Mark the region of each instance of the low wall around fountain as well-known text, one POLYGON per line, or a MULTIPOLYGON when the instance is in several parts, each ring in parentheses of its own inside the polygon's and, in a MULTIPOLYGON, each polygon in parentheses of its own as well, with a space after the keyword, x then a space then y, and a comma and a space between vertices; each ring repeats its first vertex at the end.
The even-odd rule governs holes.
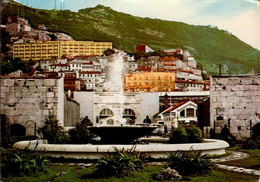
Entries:
MULTIPOLYGON (((12 148, 19 149, 27 149, 32 150, 45 151, 46 155, 57 158, 62 157, 66 159, 98 159, 102 154, 110 152, 115 152, 114 147, 121 149, 131 149, 134 145, 106 145, 78 144, 47 144, 47 141, 43 140, 33 140, 31 141, 21 141, 14 144, 12 148)), ((179 150, 184 151, 189 151, 192 149, 195 151, 200 151, 204 154, 215 155, 225 154, 225 148, 229 147, 228 143, 224 141, 220 140, 210 139, 204 139, 203 143, 178 144, 157 144, 137 145, 135 150, 142 153, 145 153, 153 158, 163 158, 167 157, 166 153, 170 153, 175 152, 179 150)))

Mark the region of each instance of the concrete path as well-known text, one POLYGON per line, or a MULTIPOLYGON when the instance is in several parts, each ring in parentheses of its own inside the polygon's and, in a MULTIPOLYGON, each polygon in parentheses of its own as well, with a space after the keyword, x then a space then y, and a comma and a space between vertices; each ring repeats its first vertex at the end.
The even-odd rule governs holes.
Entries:
POLYGON ((216 163, 216 165, 215 165, 217 168, 233 172, 237 172, 247 174, 259 176, 259 182, 260 180, 260 170, 244 168, 245 167, 230 166, 226 165, 218 164, 217 163, 229 161, 241 159, 246 158, 250 156, 249 154, 243 152, 233 151, 227 151, 232 153, 229 155, 224 157, 213 159, 209 159, 214 163, 216 163))

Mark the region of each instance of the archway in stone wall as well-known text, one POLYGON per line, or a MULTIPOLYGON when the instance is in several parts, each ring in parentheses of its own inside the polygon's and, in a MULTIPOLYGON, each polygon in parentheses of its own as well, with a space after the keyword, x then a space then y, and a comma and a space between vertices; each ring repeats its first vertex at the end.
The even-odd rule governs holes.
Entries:
POLYGON ((26 134, 26 129, 23 125, 15 123, 16 124, 11 124, 10 127, 10 136, 25 136, 26 134))
POLYGON ((99 118, 102 119, 108 118, 109 117, 113 117, 114 115, 113 111, 110 109, 105 109, 101 110, 101 111, 99 115, 99 118))
POLYGON ((131 109, 124 109, 123 114, 123 119, 124 117, 127 121, 129 125, 130 124, 131 126, 131 124, 135 124, 135 118, 136 120, 135 112, 131 109))
POLYGON ((256 123, 258 124, 255 124, 252 128, 253 137, 255 137, 260 136, 260 123, 256 123))

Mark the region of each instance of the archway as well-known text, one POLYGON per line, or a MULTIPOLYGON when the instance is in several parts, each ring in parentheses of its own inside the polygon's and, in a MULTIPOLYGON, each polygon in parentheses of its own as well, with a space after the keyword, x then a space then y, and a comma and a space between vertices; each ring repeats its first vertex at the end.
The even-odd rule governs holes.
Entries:
POLYGON ((109 109, 104 109, 100 112, 99 117, 100 119, 104 119, 109 117, 113 117, 114 115, 113 111, 109 109))
POLYGON ((11 124, 10 127, 10 136, 25 136, 26 134, 26 129, 23 125, 15 123, 16 124, 11 124))
POLYGON ((255 124, 252 128, 253 137, 257 137, 260 136, 260 123, 256 123, 258 124, 255 124))
POLYGON ((129 125, 130 124, 134 124, 135 122, 136 117, 135 116, 135 112, 131 109, 125 109, 123 112, 123 118, 125 118, 129 125))

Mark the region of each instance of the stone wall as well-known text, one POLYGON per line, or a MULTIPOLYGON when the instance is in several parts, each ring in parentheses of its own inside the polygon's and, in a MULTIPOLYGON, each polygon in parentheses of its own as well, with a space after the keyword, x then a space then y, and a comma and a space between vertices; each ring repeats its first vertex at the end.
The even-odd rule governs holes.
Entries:
POLYGON ((74 98, 80 105, 80 117, 82 118, 86 116, 93 122, 96 123, 96 118, 100 113, 104 109, 109 109, 113 111, 114 115, 120 115, 121 109, 120 107, 121 99, 123 99, 123 109, 130 109, 134 111, 136 118, 135 122, 143 122, 143 121, 147 115, 152 119, 155 113, 159 112, 159 93, 124 93, 125 98, 120 98, 120 96, 114 93, 110 92, 100 92, 93 93, 95 92, 90 92, 74 91, 74 98))
POLYGON ((211 86, 210 93, 211 91, 210 104, 210 111, 211 127, 214 127, 216 133, 220 133, 224 125, 227 125, 229 128, 231 133, 239 138, 244 137, 250 137, 252 133, 252 128, 255 124, 260 122, 260 75, 243 75, 239 76, 211 76, 211 86))
POLYGON ((51 78, 15 77, 1 77, 1 114, 5 114, 10 125, 15 123, 23 125, 26 129, 26 135, 34 135, 36 130, 43 125, 43 121, 47 116, 52 115, 56 116, 62 126, 64 125, 63 118, 64 120, 64 114, 63 110, 64 106, 64 99, 63 78, 51 78))
POLYGON ((140 94, 138 94, 132 93, 134 94, 129 93, 125 93, 123 98, 119 94, 110 92, 105 92, 103 93, 95 93, 94 96, 94 118, 95 118, 100 115, 100 112, 104 109, 109 109, 113 112, 114 116, 118 116, 116 117, 122 116, 124 108, 125 109, 131 109, 134 111, 136 119, 135 122, 139 122, 140 120, 140 94), (123 103, 122 110, 121 107, 121 103, 123 103))
POLYGON ((94 92, 78 91, 74 91, 74 100, 78 103, 80 104, 80 118, 85 118, 87 115, 91 122, 95 122, 94 115, 94 92))
POLYGON ((80 121, 80 107, 79 103, 76 102, 76 101, 65 97, 64 108, 64 127, 68 127, 75 126, 76 123, 80 121))

